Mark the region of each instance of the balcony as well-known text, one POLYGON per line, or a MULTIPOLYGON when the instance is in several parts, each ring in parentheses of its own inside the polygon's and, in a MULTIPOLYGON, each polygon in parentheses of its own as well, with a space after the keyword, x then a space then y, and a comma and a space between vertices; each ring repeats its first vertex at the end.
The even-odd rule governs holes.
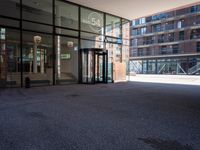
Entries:
POLYGON ((161 56, 168 55, 181 54, 180 51, 180 49, 176 47, 172 48, 162 48, 158 50, 152 49, 143 49, 133 50, 135 51, 131 53, 133 54, 129 57, 136 57, 151 56, 157 56, 161 55, 159 56, 163 55, 161 56))

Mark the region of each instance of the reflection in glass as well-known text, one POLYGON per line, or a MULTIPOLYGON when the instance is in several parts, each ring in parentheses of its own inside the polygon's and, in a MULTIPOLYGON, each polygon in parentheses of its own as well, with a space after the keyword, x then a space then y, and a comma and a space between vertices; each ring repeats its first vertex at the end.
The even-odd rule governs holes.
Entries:
POLYGON ((0 87, 3 86, 3 87, 14 86, 20 86, 21 82, 20 74, 21 70, 20 65, 20 33, 19 31, 6 28, 1 28, 0 26, 0 87))
POLYGON ((97 12, 89 9, 83 8, 81 8, 81 30, 84 31, 92 32, 94 33, 103 34, 104 31, 103 24, 104 26, 103 13, 97 12))
POLYGON ((109 15, 106 15, 106 34, 107 36, 116 37, 121 37, 121 28, 120 30, 121 25, 120 18, 109 15))
POLYGON ((52 36, 50 35, 41 34, 30 32, 23 32, 23 66, 24 78, 27 77, 29 77, 31 81, 36 83, 36 85, 39 84, 52 84, 53 63, 52 44, 52 36))
POLYGON ((82 40, 81 41, 81 48, 103 48, 104 44, 103 42, 96 41, 82 40))
POLYGON ((66 27, 67 28, 78 29, 78 6, 77 6, 63 2, 56 0, 55 6, 56 14, 55 13, 56 23, 55 21, 56 26, 66 27))
POLYGON ((67 83, 76 82, 78 81, 78 40, 74 38, 70 38, 61 36, 56 36, 56 84, 63 84, 67 83))
POLYGON ((53 23, 52 18, 53 18, 52 15, 52 9, 53 5, 52 4, 52 0, 24 0, 22 1, 23 9, 23 19, 24 19, 37 22, 51 24, 53 23))
POLYGON ((16 18, 20 18, 20 0, 1 0, 0 3, 0 15, 12 17, 16 18))

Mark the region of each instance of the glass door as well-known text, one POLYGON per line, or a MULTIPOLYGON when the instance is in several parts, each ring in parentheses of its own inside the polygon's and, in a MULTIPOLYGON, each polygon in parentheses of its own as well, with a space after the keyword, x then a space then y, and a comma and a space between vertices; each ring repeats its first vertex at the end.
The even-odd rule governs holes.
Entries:
POLYGON ((94 60, 94 52, 90 50, 86 49, 82 49, 81 52, 81 71, 80 71, 82 75, 81 78, 81 83, 86 83, 91 84, 89 83, 94 83, 94 63, 95 65, 94 60))
POLYGON ((108 68, 107 53, 105 52, 96 52, 95 55, 96 59, 95 60, 96 64, 95 62, 95 82, 98 83, 107 83, 108 75, 108 68))
POLYGON ((80 74, 81 80, 80 78, 80 83, 92 84, 99 83, 107 83, 108 77, 108 58, 107 51, 105 51, 101 49, 81 49, 80 52, 80 59, 81 59, 80 63, 80 67, 79 67, 81 75, 80 74))

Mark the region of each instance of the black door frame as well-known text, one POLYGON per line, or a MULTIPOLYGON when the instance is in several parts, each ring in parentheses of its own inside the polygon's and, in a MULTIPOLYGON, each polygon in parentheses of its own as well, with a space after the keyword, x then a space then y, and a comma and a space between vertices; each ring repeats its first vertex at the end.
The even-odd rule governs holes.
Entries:
MULTIPOLYGON (((85 49, 80 49, 79 58, 80 62, 79 63, 79 78, 80 76, 79 82, 80 84, 84 83, 85 84, 89 84, 104 83, 108 83, 108 51, 103 49, 93 48, 83 48, 85 49), (85 83, 84 81, 83 83, 83 54, 86 54, 86 65, 87 75, 88 77, 88 70, 89 72, 88 63, 88 57, 90 51, 92 55, 92 62, 93 70, 92 75, 93 75, 91 79, 91 81, 90 83, 87 77, 86 79, 85 83), (96 81, 96 75, 97 71, 96 64, 97 66, 96 62, 96 55, 99 60, 99 56, 103 56, 103 60, 101 61, 103 61, 102 68, 103 80, 101 81, 96 81)), ((97 64, 99 61, 98 59, 97 62, 98 60, 97 64)))

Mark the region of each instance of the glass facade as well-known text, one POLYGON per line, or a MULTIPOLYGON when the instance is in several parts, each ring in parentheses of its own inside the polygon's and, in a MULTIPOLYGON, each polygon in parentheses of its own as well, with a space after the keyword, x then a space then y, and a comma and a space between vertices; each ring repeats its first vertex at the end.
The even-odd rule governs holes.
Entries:
POLYGON ((196 67, 200 65, 200 56, 195 56, 197 57, 190 57, 172 58, 166 58, 142 60, 134 60, 130 61, 130 72, 134 72, 140 74, 162 74, 179 75, 190 75, 194 74, 199 75, 200 73, 199 69, 196 69, 196 67))
POLYGON ((110 78, 112 81, 113 63, 118 62, 124 62, 127 60, 129 47, 129 34, 130 24, 128 20, 112 15, 72 3, 59 0, 37 0, 33 1, 21 0, 2 0, 0 7, 0 82, 1 86, 10 87, 25 87, 25 78, 30 78, 32 85, 49 85, 73 83, 78 83, 80 74, 79 53, 80 48, 98 48, 107 49, 109 54, 109 70, 110 78), (123 29, 124 35, 122 32, 123 29))

